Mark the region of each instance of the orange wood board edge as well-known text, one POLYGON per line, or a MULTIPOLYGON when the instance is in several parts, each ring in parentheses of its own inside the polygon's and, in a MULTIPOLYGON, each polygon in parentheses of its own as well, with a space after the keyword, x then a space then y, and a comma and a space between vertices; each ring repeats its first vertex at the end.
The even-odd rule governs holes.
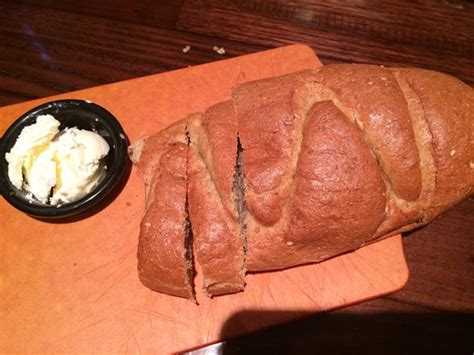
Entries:
MULTIPOLYGON (((173 352, 220 340, 224 328, 226 337, 241 334, 317 312, 344 306, 393 292, 403 287, 408 279, 408 272, 399 235, 318 264, 308 265, 282 271, 248 275, 245 293, 207 299, 199 292, 199 307, 186 300, 153 292, 142 286, 137 277, 136 264, 137 236, 144 203, 143 185, 133 170, 125 187, 111 204, 94 215, 78 222, 64 223, 43 222, 26 216, 0 199, 0 314, 2 328, 0 335, 0 352, 25 351, 72 352, 173 352)), ((321 65, 311 49, 303 45, 294 45, 189 68, 116 83, 0 108, 0 133, 4 132, 15 118, 40 103, 61 98, 89 99, 110 110, 121 122, 131 141, 145 134, 156 131, 192 112, 200 111, 213 104, 228 99, 231 87, 238 83, 284 74, 321 65)))

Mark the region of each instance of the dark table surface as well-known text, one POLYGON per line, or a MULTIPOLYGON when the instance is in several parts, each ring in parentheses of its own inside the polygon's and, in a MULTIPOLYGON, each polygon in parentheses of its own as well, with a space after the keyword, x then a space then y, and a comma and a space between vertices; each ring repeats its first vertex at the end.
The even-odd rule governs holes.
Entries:
MULTIPOLYGON (((69 91, 218 60, 301 41, 311 46, 324 63, 353 62, 382 64, 388 66, 415 66, 439 70, 456 76, 469 84, 474 85, 474 3, 470 1, 387 1, 381 2, 333 0, 325 1, 242 0, 238 1, 188 0, 183 1, 119 0, 88 1, 84 0, 32 0, 28 1, 0 1, 0 106, 69 91), (212 50, 214 46, 223 47, 226 54, 221 55, 212 50), (192 49, 185 53, 181 50, 188 44, 192 49)), ((364 347, 370 350, 406 350, 418 346, 437 351, 456 348, 474 352, 474 341, 469 338, 474 332, 474 201, 471 196, 425 227, 404 236, 403 243, 410 272, 410 278, 405 288, 391 295, 307 319, 229 342, 226 351, 232 353, 258 349, 296 353, 320 349, 350 351, 364 347)))

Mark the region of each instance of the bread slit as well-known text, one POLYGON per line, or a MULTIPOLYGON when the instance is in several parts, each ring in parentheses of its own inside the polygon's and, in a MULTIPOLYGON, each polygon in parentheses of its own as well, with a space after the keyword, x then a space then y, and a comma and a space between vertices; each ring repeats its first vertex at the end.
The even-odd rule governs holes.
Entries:
POLYGON ((235 164, 236 160, 236 148, 235 141, 229 138, 237 136, 232 106, 228 103, 223 103, 212 107, 203 114, 197 114, 190 117, 187 122, 190 137, 189 158, 187 173, 188 177, 189 215, 192 225, 194 246, 196 261, 201 268, 203 279, 203 290, 208 297, 237 292, 243 290, 245 284, 244 245, 239 229, 238 213, 235 209, 232 189, 235 164))
POLYGON ((248 212, 246 205, 245 198, 245 190, 244 171, 243 158, 244 152, 243 148, 241 144, 239 135, 237 133, 236 146, 236 159, 234 171, 232 192, 234 193, 235 208, 237 212, 240 230, 240 235, 243 240, 243 244, 244 260, 241 271, 242 276, 245 277, 246 269, 246 262, 248 247, 248 242, 246 232, 247 227, 246 224, 246 220, 248 212))
MULTIPOLYGON (((189 214, 189 198, 188 194, 189 190, 189 176, 186 180, 186 186, 185 209, 185 222, 184 229, 185 233, 184 240, 185 256, 185 260, 187 268, 187 284, 192 293, 192 300, 197 304, 195 287, 194 280, 196 274, 195 267, 195 262, 193 250, 193 243, 194 245, 192 226, 189 214)), ((186 172, 188 171, 189 159, 190 136, 187 127, 185 127, 185 134, 187 146, 188 148, 187 153, 186 168, 186 172)))
POLYGON ((474 178, 474 172, 472 162, 473 157, 474 105, 474 91, 468 86, 453 77, 433 71, 417 69, 391 69, 397 71, 398 75, 407 85, 404 89, 410 89, 406 93, 412 94, 419 106, 422 113, 421 122, 425 125, 425 129, 430 135, 430 151, 433 163, 432 172, 434 176, 434 188, 423 221, 423 225, 443 212, 452 205, 472 193, 474 178))

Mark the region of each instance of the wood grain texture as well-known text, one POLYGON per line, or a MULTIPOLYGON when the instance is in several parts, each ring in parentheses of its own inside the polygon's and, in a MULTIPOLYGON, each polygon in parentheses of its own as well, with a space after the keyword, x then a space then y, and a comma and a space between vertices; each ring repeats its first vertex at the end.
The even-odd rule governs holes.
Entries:
POLYGON ((237 43, 160 28, 141 25, 45 8, 7 3, 0 3, 0 51, 2 55, 0 59, 0 106, 30 99, 53 95, 59 93, 176 69, 258 51, 265 47, 237 43), (220 55, 213 50, 214 44, 227 48, 225 55, 220 55), (182 50, 187 44, 192 48, 186 54, 182 50))
POLYGON ((49 0, 10 0, 11 3, 15 3, 27 7, 48 8, 60 10, 71 13, 96 16, 102 18, 119 20, 125 22, 170 29, 174 28, 182 7, 184 0, 163 1, 145 0, 138 1, 122 0, 106 0, 98 1, 76 0, 65 0, 61 1, 49 0))
POLYGON ((410 266, 410 278, 407 287, 389 298, 397 301, 415 304, 435 310, 466 312, 474 312, 474 202, 473 198, 468 198, 448 211, 441 217, 422 228, 405 236, 403 241, 407 260, 410 266))
POLYGON ((397 1, 386 1, 381 3, 351 2, 336 0, 322 2, 304 1, 266 0, 237 1, 189 0, 184 3, 177 25, 179 29, 262 45, 271 45, 275 46, 298 42, 306 43, 323 57, 327 56, 350 62, 358 62, 396 66, 415 66, 439 70, 455 75, 470 83, 474 83, 474 69, 472 65, 474 36, 474 4, 465 2, 460 5, 454 5, 447 2, 424 1, 410 4, 397 1))

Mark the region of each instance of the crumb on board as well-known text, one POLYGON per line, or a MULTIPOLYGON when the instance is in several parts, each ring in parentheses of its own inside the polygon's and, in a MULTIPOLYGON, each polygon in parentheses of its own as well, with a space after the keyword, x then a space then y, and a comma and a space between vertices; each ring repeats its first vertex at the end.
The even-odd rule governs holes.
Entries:
POLYGON ((187 45, 182 49, 183 53, 187 53, 191 48, 191 46, 187 45))

